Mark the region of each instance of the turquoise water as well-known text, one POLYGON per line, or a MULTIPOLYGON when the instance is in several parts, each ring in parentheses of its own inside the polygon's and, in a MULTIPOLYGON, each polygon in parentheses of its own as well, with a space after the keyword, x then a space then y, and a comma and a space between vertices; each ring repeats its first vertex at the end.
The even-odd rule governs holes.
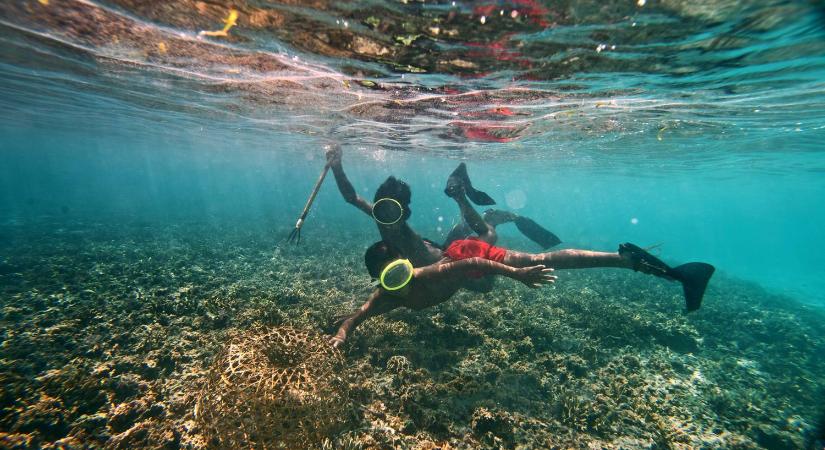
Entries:
MULTIPOLYGON (((585 3, 546 13, 553 26, 537 24, 541 12, 516 3, 480 5, 391 5, 357 22, 366 12, 356 5, 340 10, 333 6, 292 10, 275 4, 263 9, 301 32, 318 20, 327 34, 340 33, 338 51, 311 48, 314 41, 285 36, 281 28, 258 28, 248 14, 228 38, 197 38, 198 28, 186 21, 187 3, 165 12, 146 5, 127 15, 128 4, 57 3, 37 6, 12 1, 2 7, 3 213, 5 220, 20 220, 62 209, 88 217, 113 214, 277 217, 287 224, 298 211, 322 163, 321 145, 326 139, 342 143, 354 181, 367 195, 390 172, 411 182, 417 208, 412 222, 429 236, 438 237, 438 216, 454 221, 455 213, 439 189, 456 160, 470 161, 472 174, 501 202, 510 192, 525 198, 510 207, 545 223, 567 243, 610 250, 622 240, 661 245, 661 253, 679 260, 698 258, 714 263, 720 270, 807 302, 822 303, 825 283, 821 270, 825 248, 821 202, 825 188, 823 172, 825 49, 820 9, 805 3, 615 5, 601 10, 585 3), (390 31, 370 30, 370 22, 405 11, 434 24, 455 23, 455 38, 422 35, 409 47, 397 43, 390 31), (398 65, 416 51, 435 62, 415 73, 398 72, 398 65), (379 57, 351 50, 356 39, 370 39, 390 49, 379 57), (441 64, 447 58, 488 63, 486 70, 441 64), (509 108, 511 115, 489 114, 493 108, 509 108), (58 25, 61 18, 79 18, 70 25, 58 25), (90 23, 97 13, 111 20, 90 23), (521 20, 506 17, 521 8, 521 20), (445 21, 451 10, 460 18, 445 21)), ((342 205, 329 182, 315 207, 315 224, 344 222, 371 227, 342 205)), ((202 16, 204 29, 217 9, 202 16)))
MULTIPOLYGON (((475 186, 489 193, 500 207, 534 219, 563 239, 562 247, 614 251, 622 241, 655 248, 654 253, 669 262, 705 261, 718 268, 704 301, 723 309, 727 290, 714 282, 743 281, 785 302, 825 307, 825 145, 825 13, 817 2, 740 1, 482 2, 199 2, 153 3, 128 1, 12 0, 0 4, 0 219, 4 274, 22 271, 25 245, 51 243, 51 232, 132 229, 140 224, 159 229, 212 226, 254 230, 262 251, 281 248, 325 162, 322 146, 333 141, 344 148, 344 166, 359 194, 368 199, 389 174, 407 180, 413 191, 411 225, 424 236, 440 242, 459 219, 456 205, 442 193, 446 178, 459 162, 466 162, 475 186), (240 14, 226 36, 205 36, 199 31, 219 30, 232 7, 240 14)), ((313 255, 333 265, 348 266, 378 235, 371 220, 343 201, 330 176, 322 187, 302 232, 311 250, 313 238, 342 249, 313 255)), ((536 252, 541 250, 510 225, 500 227, 500 245, 536 252)))
MULTIPOLYGON (((825 214, 819 204, 825 196, 825 180, 816 168, 819 148, 805 142, 806 133, 800 132, 773 151, 736 155, 736 142, 715 143, 711 135, 693 137, 715 149, 691 162, 695 155, 665 156, 658 152, 690 153, 676 144, 638 136, 652 154, 636 164, 616 150, 599 147, 603 155, 576 155, 554 141, 543 151, 535 148, 530 156, 501 144, 480 146, 478 161, 468 149, 454 158, 436 157, 414 151, 394 152, 375 146, 345 144, 345 168, 362 197, 371 198, 375 188, 390 174, 408 181, 413 190, 411 225, 423 235, 440 242, 458 218, 456 207, 441 191, 457 160, 469 161, 471 176, 504 207, 534 219, 561 237, 565 246, 613 251, 620 242, 631 241, 647 246, 661 244, 656 253, 672 261, 702 260, 714 264, 722 273, 756 282, 769 290, 807 303, 822 304, 825 282, 820 269, 825 261, 825 214)), ((173 129, 166 136, 161 125, 145 128, 142 133, 110 130, 98 124, 66 123, 68 118, 50 119, 76 131, 22 127, 3 130, 3 221, 22 223, 44 216, 60 219, 177 221, 182 220, 256 221, 272 229, 273 244, 282 237, 277 229, 293 225, 324 162, 320 140, 277 133, 243 133, 205 128, 190 132, 173 129)), ((330 179, 321 189, 303 234, 308 237, 339 225, 372 233, 373 223, 343 201, 330 179)), ((522 241, 514 228, 502 227, 503 244, 538 252, 539 248, 522 241)))

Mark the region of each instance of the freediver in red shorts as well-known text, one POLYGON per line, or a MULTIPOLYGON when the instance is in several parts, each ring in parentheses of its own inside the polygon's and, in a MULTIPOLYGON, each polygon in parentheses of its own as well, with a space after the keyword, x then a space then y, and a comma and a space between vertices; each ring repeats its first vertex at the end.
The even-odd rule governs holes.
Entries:
MULTIPOLYGON (((372 202, 360 196, 355 189, 344 171, 342 161, 343 151, 337 144, 326 145, 327 162, 334 175, 338 189, 345 200, 359 210, 373 218, 383 241, 394 248, 417 268, 438 262, 443 256, 443 248, 447 247, 452 241, 465 238, 473 234, 473 229, 468 223, 466 217, 450 231, 444 244, 440 245, 431 240, 423 238, 410 227, 407 221, 411 214, 411 191, 406 183, 392 176, 388 177, 377 189, 372 202)), ((546 250, 559 244, 559 238, 530 219, 510 212, 491 209, 486 211, 483 219, 477 219, 478 213, 470 207, 467 211, 472 211, 475 220, 482 220, 492 228, 505 223, 513 222, 521 233, 546 250)), ((450 178, 455 183, 460 181, 464 194, 478 205, 492 205, 496 202, 485 193, 473 188, 466 171, 466 166, 462 163, 453 173, 450 178)), ((470 280, 464 288, 479 292, 489 292, 493 287, 492 277, 470 280)))
MULTIPOLYGON (((417 267, 389 242, 384 239, 370 246, 365 254, 365 263, 370 275, 380 283, 363 305, 356 311, 340 320, 337 332, 328 342, 335 347, 341 346, 356 327, 365 320, 401 307, 418 310, 444 302, 460 289, 465 288, 476 278, 499 275, 515 279, 532 288, 555 282, 554 269, 573 269, 603 267, 626 268, 657 276, 670 281, 680 281, 683 287, 688 312, 699 308, 707 284, 715 269, 709 264, 698 262, 689 263, 673 268, 641 248, 631 243, 620 244, 618 252, 601 252, 586 250, 570 249, 534 254, 515 251, 495 246, 497 238, 495 227, 486 222, 472 206, 467 198, 469 179, 463 164, 450 176, 445 193, 456 201, 467 224, 477 233, 476 237, 453 240, 440 254, 441 258, 432 264, 417 267)), ((372 214, 379 223, 397 224, 405 215, 404 205, 400 201, 390 198, 377 201, 372 214)))

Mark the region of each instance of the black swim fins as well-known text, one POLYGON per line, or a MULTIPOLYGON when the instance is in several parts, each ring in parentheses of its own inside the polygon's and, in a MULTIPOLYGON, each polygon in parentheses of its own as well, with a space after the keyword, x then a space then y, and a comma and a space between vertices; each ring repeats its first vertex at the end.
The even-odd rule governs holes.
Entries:
POLYGON ((715 270, 714 266, 706 263, 694 262, 685 264, 672 268, 658 258, 641 248, 631 243, 620 244, 619 251, 620 255, 628 254, 634 263, 634 270, 639 271, 682 283, 686 304, 687 311, 694 311, 700 308, 704 293, 708 283, 715 270))
POLYGON ((467 186, 469 187, 466 192, 467 196, 471 201, 477 205, 482 206, 495 205, 496 203, 489 195, 481 191, 475 189, 471 186, 467 186))
POLYGON ((545 250, 560 244, 562 241, 557 236, 534 221, 525 217, 519 216, 514 219, 515 225, 522 234, 540 246, 545 250))
POLYGON ((694 311, 699 309, 708 283, 715 270, 714 266, 706 263, 696 262, 681 265, 671 269, 677 277, 674 277, 682 283, 686 302, 686 307, 687 311, 694 311))
POLYGON ((473 188, 467 172, 465 163, 460 163, 448 178, 447 185, 444 192, 447 196, 452 197, 458 193, 462 187, 467 197, 474 203, 481 206, 493 205, 496 203, 490 196, 483 192, 473 188))

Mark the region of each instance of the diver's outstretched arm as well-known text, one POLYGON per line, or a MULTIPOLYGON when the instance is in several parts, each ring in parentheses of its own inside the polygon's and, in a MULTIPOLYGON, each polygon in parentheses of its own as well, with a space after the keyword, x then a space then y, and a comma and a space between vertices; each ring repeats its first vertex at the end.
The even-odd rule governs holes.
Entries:
POLYGON ((415 270, 415 278, 420 281, 435 280, 439 279, 443 280, 449 278, 464 281, 473 274, 490 275, 502 275, 516 280, 532 288, 537 288, 544 284, 554 283, 557 277, 552 275, 553 269, 547 268, 543 265, 535 265, 527 267, 515 267, 479 257, 475 257, 447 263, 429 265, 415 270))
POLYGON ((325 152, 328 164, 332 170, 339 190, 342 195, 347 202, 353 205, 366 214, 372 216, 372 203, 359 196, 347 177, 342 166, 342 148, 337 144, 331 144, 325 147, 325 152))
POLYGON ((365 303, 354 313, 345 319, 340 325, 336 334, 329 339, 329 344, 336 348, 340 347, 346 340, 349 335, 357 326, 368 318, 380 315, 402 306, 401 303, 390 298, 386 294, 382 289, 378 288, 370 295, 365 303))

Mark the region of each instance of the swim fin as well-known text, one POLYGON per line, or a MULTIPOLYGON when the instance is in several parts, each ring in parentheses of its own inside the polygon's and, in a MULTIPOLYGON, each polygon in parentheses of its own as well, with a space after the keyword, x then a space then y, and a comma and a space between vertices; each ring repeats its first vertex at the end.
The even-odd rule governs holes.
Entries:
POLYGON ((682 283, 686 304, 686 308, 688 312, 699 309, 708 283, 715 270, 714 266, 706 263, 696 262, 684 264, 673 269, 658 258, 641 248, 631 243, 620 244, 619 255, 628 255, 634 263, 633 269, 664 278, 670 280, 675 280, 682 283))
POLYGON ((466 192, 467 196, 471 201, 477 205, 482 206, 494 205, 497 203, 490 196, 482 191, 477 190, 469 186, 466 192))
POLYGON ((562 242, 557 236, 534 221, 528 218, 520 216, 517 216, 514 220, 515 225, 522 234, 540 246, 545 250, 560 244, 562 242))
POLYGON ((451 174, 448 179, 445 194, 450 197, 456 196, 462 187, 466 195, 471 201, 477 205, 483 206, 492 205, 496 203, 490 196, 483 192, 473 188, 467 172, 465 163, 460 163, 458 167, 451 174))
POLYGON ((704 293, 708 283, 715 270, 714 266, 706 263, 696 262, 681 265, 671 269, 676 275, 676 279, 682 283, 686 302, 686 307, 687 311, 694 311, 700 308, 704 293))

